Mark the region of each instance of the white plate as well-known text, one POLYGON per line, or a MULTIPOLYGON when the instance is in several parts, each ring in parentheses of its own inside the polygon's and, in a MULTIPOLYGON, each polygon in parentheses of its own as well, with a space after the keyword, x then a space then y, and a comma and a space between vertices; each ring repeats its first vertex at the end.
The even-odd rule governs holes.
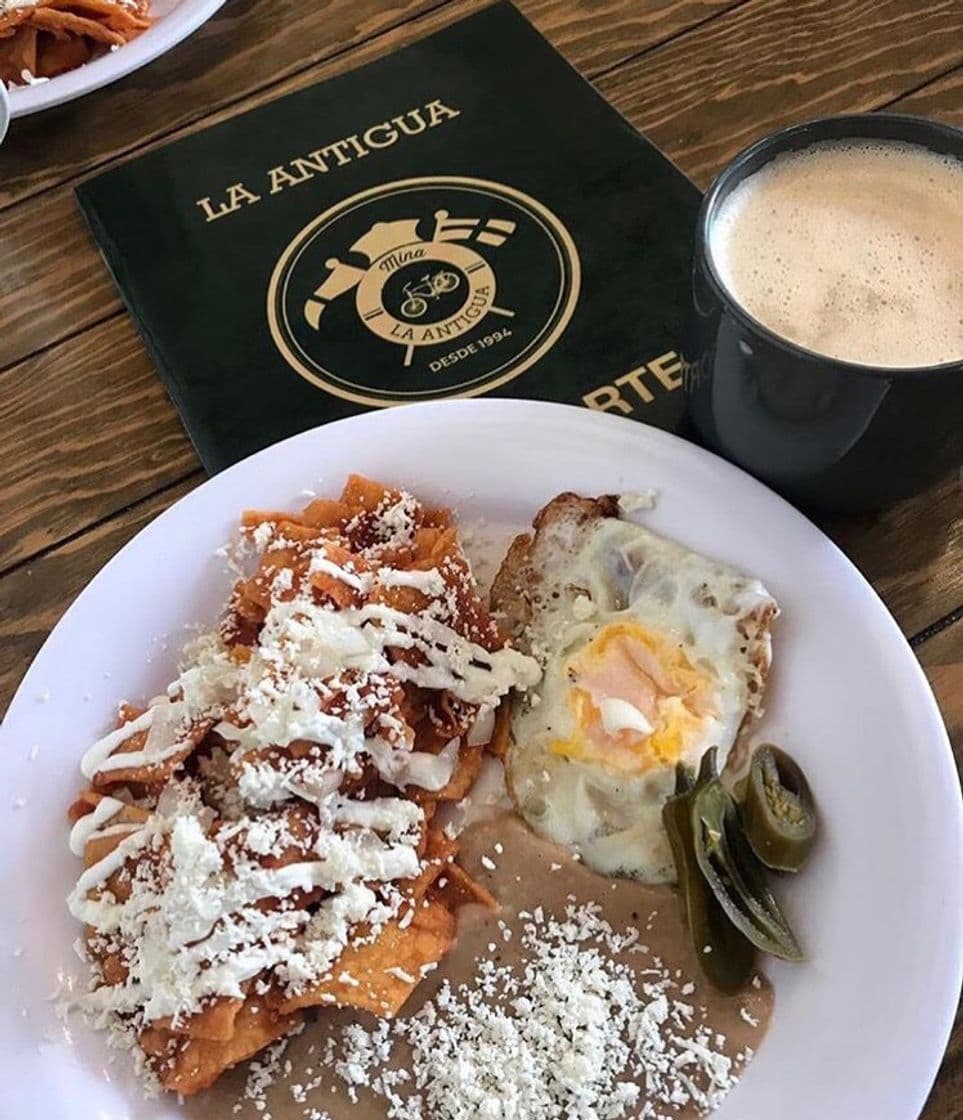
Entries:
POLYGON ((10 113, 13 119, 67 102, 104 86, 151 62, 179 43, 209 19, 223 4, 225 0, 151 0, 152 25, 134 40, 82 66, 51 79, 27 86, 17 86, 9 89, 10 113))
POLYGON ((169 680, 185 623, 214 619, 227 583, 215 549, 228 537, 240 508, 304 504, 303 487, 334 494, 352 469, 408 487, 431 502, 453 503, 463 518, 484 517, 493 528, 524 525, 546 500, 564 488, 591 494, 656 486, 658 507, 643 517, 654 529, 758 575, 784 607, 775 635, 775 663, 764 733, 782 743, 804 763, 822 808, 822 841, 811 867, 782 891, 811 959, 801 966, 771 965, 777 1003, 769 1036, 717 1120, 909 1120, 918 1114, 941 1059, 960 987, 963 940, 963 833, 958 782, 936 704, 910 648, 872 590, 839 551, 799 513, 741 471, 677 438, 629 421, 558 405, 489 400, 419 405, 356 417, 292 438, 220 474, 157 519, 111 561, 65 615, 34 662, 0 732, 7 776, 0 811, 1 889, 5 918, 0 929, 0 1067, 6 1116, 110 1120, 176 1116, 178 1107, 170 1101, 144 1103, 120 1059, 104 1080, 102 1043, 79 1025, 66 1042, 47 997, 56 989, 58 969, 72 969, 70 946, 77 933, 63 902, 78 870, 67 850, 64 811, 81 783, 77 764, 83 750, 109 723, 116 700, 148 698, 169 680))

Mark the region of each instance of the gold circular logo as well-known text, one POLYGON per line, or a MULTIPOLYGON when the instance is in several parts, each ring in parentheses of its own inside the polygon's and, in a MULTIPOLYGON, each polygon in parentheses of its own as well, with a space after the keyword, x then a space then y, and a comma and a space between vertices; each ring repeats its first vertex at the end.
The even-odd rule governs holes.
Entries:
POLYGON ((494 305, 495 279, 493 270, 479 254, 466 246, 442 242, 409 244, 389 253, 367 272, 357 287, 356 304, 359 317, 366 327, 379 337, 390 342, 404 334, 404 328, 410 327, 410 345, 415 346, 432 346, 464 334, 477 326, 494 305), (385 296, 391 282, 399 273, 411 271, 416 278, 402 283, 400 298, 393 301, 385 296), (438 306, 445 308, 440 318, 433 313, 438 306), (450 295, 456 298, 441 304, 442 298, 450 295))
POLYGON ((564 331, 578 299, 580 268, 575 244, 559 219, 535 199, 502 184, 465 177, 428 177, 391 183, 364 191, 325 211, 298 233, 279 258, 268 288, 267 310, 272 339, 288 363, 311 383, 342 398, 366 405, 384 406, 420 399, 481 394, 514 379, 542 357, 564 331))

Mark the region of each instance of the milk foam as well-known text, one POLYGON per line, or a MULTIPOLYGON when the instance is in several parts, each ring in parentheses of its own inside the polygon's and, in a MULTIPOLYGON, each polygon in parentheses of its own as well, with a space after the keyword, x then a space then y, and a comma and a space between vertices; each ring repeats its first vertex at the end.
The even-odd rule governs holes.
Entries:
POLYGON ((934 365, 963 358, 963 162, 908 143, 856 140, 822 143, 778 157, 738 185, 723 202, 710 227, 710 254, 719 276, 736 300, 755 318, 782 337, 823 355, 869 365, 892 368, 934 365))

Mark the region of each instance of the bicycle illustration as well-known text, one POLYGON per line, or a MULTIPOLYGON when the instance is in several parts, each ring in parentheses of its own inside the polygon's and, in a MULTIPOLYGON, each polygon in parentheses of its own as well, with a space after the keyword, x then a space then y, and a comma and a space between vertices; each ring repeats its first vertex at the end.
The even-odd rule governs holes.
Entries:
POLYGON ((461 279, 457 273, 444 269, 432 273, 427 273, 417 282, 404 284, 403 289, 406 297, 400 307, 400 312, 405 318, 412 319, 420 318, 428 311, 429 302, 457 289, 461 283, 461 279))

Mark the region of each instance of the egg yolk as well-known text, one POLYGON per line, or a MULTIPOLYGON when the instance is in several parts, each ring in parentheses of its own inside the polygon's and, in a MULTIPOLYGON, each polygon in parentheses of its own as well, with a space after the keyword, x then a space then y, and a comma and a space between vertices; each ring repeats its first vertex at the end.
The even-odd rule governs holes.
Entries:
POLYGON ((569 739, 554 741, 549 748, 555 753, 575 760, 598 763, 612 770, 637 773, 676 764, 715 713, 713 701, 714 691, 710 674, 692 665, 680 644, 637 623, 619 622, 605 627, 567 662, 566 671, 570 684, 566 700, 576 725, 569 739), (619 713, 635 711, 629 726, 614 726, 606 717, 606 701, 620 701, 619 713))

